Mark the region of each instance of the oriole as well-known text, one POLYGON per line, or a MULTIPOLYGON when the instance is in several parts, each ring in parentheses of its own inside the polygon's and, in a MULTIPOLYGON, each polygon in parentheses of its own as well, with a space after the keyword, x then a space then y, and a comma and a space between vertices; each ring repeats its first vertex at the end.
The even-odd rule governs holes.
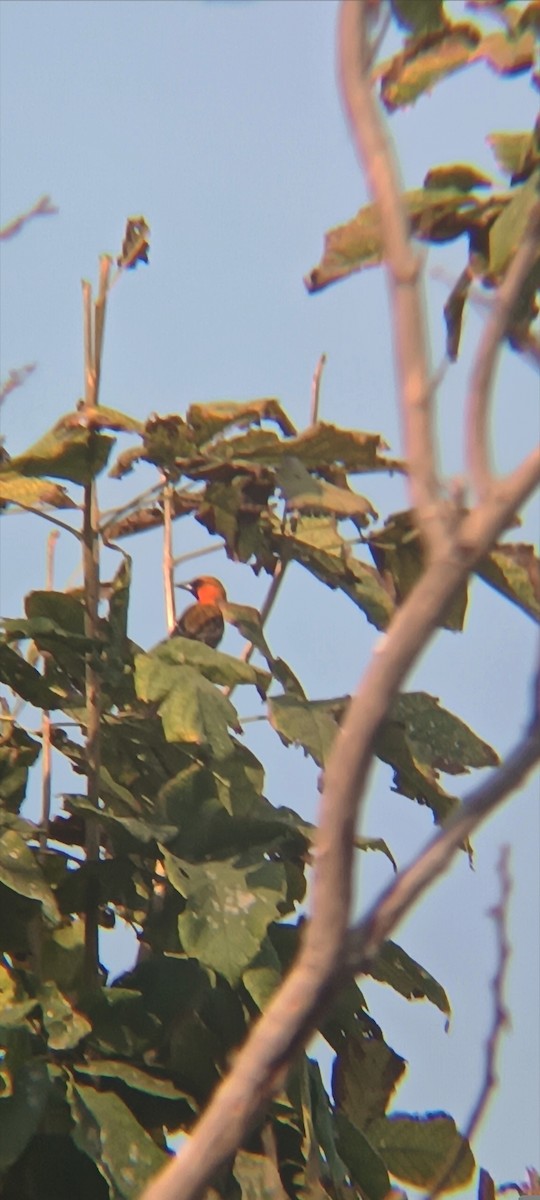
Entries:
POLYGON ((191 581, 175 585, 195 595, 196 603, 189 605, 177 620, 172 636, 178 635, 203 642, 213 648, 217 647, 223 636, 224 630, 224 622, 220 606, 227 598, 225 589, 217 578, 209 576, 201 576, 191 581))

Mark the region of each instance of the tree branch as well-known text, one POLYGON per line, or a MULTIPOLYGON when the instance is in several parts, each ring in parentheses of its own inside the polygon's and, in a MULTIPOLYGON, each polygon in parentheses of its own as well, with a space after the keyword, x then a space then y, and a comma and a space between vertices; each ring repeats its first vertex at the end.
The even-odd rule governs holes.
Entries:
POLYGON ((319 413, 320 391, 322 376, 327 359, 326 354, 322 353, 317 364, 313 375, 311 393, 310 424, 312 425, 316 424, 319 418, 319 413))
POLYGON ((37 216, 48 215, 56 215, 60 210, 52 204, 49 196, 45 195, 38 200, 30 209, 1 228, 0 229, 0 240, 7 240, 13 237, 20 232, 25 225, 37 216))
MULTIPOLYGON (((100 852, 99 801, 101 760, 100 743, 101 699, 101 677, 92 660, 95 649, 87 656, 85 685, 86 697, 86 735, 87 791, 88 800, 96 811, 96 818, 87 818, 85 825, 85 848, 87 862, 98 861, 100 852)), ((85 388, 85 408, 87 412, 98 405, 105 316, 111 265, 110 256, 102 256, 100 264, 99 293, 93 310, 91 285, 83 280, 83 309, 85 388)), ((82 533, 85 600, 85 635, 96 645, 99 639, 100 562, 99 557, 99 518, 95 482, 92 478, 84 487, 83 526, 82 533)), ((95 987, 99 976, 98 938, 98 905, 93 882, 89 881, 85 919, 85 970, 87 987, 95 987)), ((89 433, 90 447, 94 435, 89 433)))
POLYGON ((499 288, 475 356, 466 408, 466 453, 469 473, 477 498, 482 500, 494 483, 492 466, 490 461, 488 420, 493 381, 501 343, 523 283, 533 265, 540 246, 540 200, 532 208, 523 242, 518 249, 499 288))
POLYGON ((420 527, 429 548, 439 543, 444 529, 444 510, 440 503, 441 490, 437 470, 433 432, 432 403, 433 387, 429 369, 421 277, 421 261, 410 242, 407 217, 401 198, 401 187, 397 167, 372 91, 369 73, 370 52, 366 29, 368 14, 362 0, 342 0, 339 22, 339 70, 344 107, 371 195, 379 211, 380 231, 388 274, 393 323, 396 372, 400 396, 404 454, 410 469, 409 482, 412 506, 416 509, 420 527))
POLYGON ((176 614, 174 584, 174 559, 172 549, 172 484, 165 474, 163 480, 163 548, 162 567, 165 603, 167 633, 171 636, 176 624, 176 614))

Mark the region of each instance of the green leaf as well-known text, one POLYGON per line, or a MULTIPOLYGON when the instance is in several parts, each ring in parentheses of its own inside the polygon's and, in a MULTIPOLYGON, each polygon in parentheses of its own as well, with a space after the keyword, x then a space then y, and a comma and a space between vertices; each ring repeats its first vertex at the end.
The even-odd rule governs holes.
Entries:
POLYGON ((89 1063, 76 1063, 73 1068, 78 1075, 88 1076, 95 1080, 104 1079, 118 1080, 131 1089, 153 1096, 165 1099, 181 1101, 187 1104, 193 1112, 197 1112, 197 1106, 191 1096, 183 1090, 178 1088, 166 1075, 161 1076, 150 1073, 128 1062, 105 1059, 95 1059, 89 1063))
POLYGON ((282 973, 280 961, 275 949, 267 936, 263 941, 257 954, 250 964, 243 973, 242 980, 244 986, 259 1010, 263 1012, 282 982, 282 973))
MULTIPOLYGON (((135 664, 135 682, 139 697, 148 702, 157 701, 165 735, 167 741, 191 744, 209 750, 218 760, 230 757, 232 744, 228 731, 229 727, 239 730, 237 713, 230 701, 212 684, 191 666, 184 666, 161 660, 155 653, 151 655, 138 655, 135 664)), ((187 638, 174 641, 193 645, 187 638)), ((177 653, 181 655, 182 647, 177 647, 177 653)))
POLYGON ((339 533, 334 519, 326 517, 301 517, 295 523, 293 528, 282 529, 276 521, 272 534, 272 539, 277 551, 287 559, 291 558, 298 562, 324 583, 333 588, 339 587, 365 614, 369 622, 379 629, 385 629, 394 611, 394 603, 378 571, 354 557, 351 548, 339 533))
MULTIPOLYGON (((450 187, 444 175, 446 168, 439 168, 432 175, 442 172, 444 177, 437 189, 429 176, 425 187, 404 193, 402 198, 408 214, 412 234, 420 240, 437 244, 452 241, 466 233, 470 234, 482 229, 497 216, 508 202, 506 196, 492 195, 486 198, 480 198, 456 185, 450 187)), ((338 280, 382 261, 383 249, 382 231, 378 209, 374 204, 363 207, 352 220, 329 231, 326 235, 322 260, 306 278, 305 282, 308 292, 318 291, 338 280)))
POLYGON ((450 361, 456 361, 458 354, 461 335, 464 308, 472 283, 472 275, 468 266, 458 278, 447 300, 443 310, 447 331, 446 352, 450 361))
POLYGON ((372 1121, 369 1126, 368 1133, 370 1141, 383 1160, 390 1173, 405 1182, 422 1189, 432 1189, 455 1157, 459 1156, 444 1187, 444 1192, 465 1186, 470 1179, 475 1168, 475 1163, 469 1144, 458 1131, 452 1118, 443 1113, 431 1113, 421 1116, 394 1113, 390 1116, 372 1121))
POLYGON ((493 767, 499 764, 499 757, 491 746, 478 737, 462 720, 440 706, 439 699, 422 692, 400 693, 392 703, 388 711, 388 721, 403 724, 408 741, 416 760, 435 769, 452 775, 468 773, 469 768, 493 767))
POLYGON ((406 1068, 405 1061, 388 1046, 381 1037, 364 1037, 359 1029, 356 1035, 349 1036, 334 1061, 332 1075, 332 1089, 336 1105, 359 1130, 367 1126, 376 1118, 383 1115, 394 1091, 406 1068))
POLYGON ((0 1171, 4 1171, 21 1156, 28 1143, 40 1125, 50 1092, 50 1083, 46 1065, 40 1058, 24 1062, 17 1071, 14 1079, 12 1095, 0 1099, 0 1171))
POLYGON ((354 844, 355 848, 364 851, 377 851, 383 853, 389 860, 396 873, 398 869, 396 861, 387 843, 382 838, 373 838, 357 835, 354 840, 354 844))
POLYGON ((20 505, 34 508, 43 505, 63 509, 72 509, 76 506, 64 488, 48 481, 32 478, 13 470, 11 466, 0 470, 0 501, 16 503, 20 505))
POLYGON ((41 952, 42 962, 42 975, 45 979, 54 980, 58 988, 67 995, 74 994, 83 986, 85 977, 84 968, 85 959, 84 938, 84 922, 77 917, 55 929, 43 931, 41 952))
POLYGON ((454 163, 431 169, 426 176, 423 185, 425 189, 433 189, 437 190, 446 188, 457 189, 465 193, 469 192, 475 188, 492 188, 492 182, 490 178, 469 164, 454 163))
POLYGON ((325 765, 337 730, 336 723, 332 716, 319 705, 294 695, 289 694, 269 699, 268 704, 269 721, 285 745, 297 745, 302 747, 305 753, 310 755, 320 768, 325 765))
POLYGON ((437 29, 444 28, 447 24, 443 6, 443 0, 391 0, 391 6, 394 17, 400 26, 414 34, 419 34, 437 29))
POLYGON ((265 1155, 257 1154, 243 1150, 238 1150, 234 1159, 233 1174, 240 1188, 241 1200, 287 1200, 287 1194, 284 1190, 276 1163, 270 1158, 265 1155))
POLYGON ((491 227, 489 235, 489 269, 493 279, 500 279, 522 240, 532 210, 539 197, 540 179, 540 170, 536 170, 526 182, 518 186, 510 202, 491 227))
POLYGON ((109 429, 116 432, 143 434, 144 430, 144 423, 139 420, 119 411, 100 404, 99 407, 92 409, 90 414, 87 417, 89 427, 93 429, 109 429))
POLYGON ((532 133, 518 133, 498 132, 488 135, 487 140, 501 170, 511 177, 511 182, 523 182, 540 164, 540 121, 532 133))
POLYGON ((536 555, 533 546, 525 544, 503 545, 496 546, 487 557, 481 560, 475 569, 480 578, 515 604, 536 621, 540 621, 540 561, 536 555))
POLYGON ((186 417, 188 423, 195 430, 198 444, 203 444, 228 428, 235 427, 245 428, 259 424, 263 419, 276 423, 286 437, 294 435, 296 431, 294 426, 276 398, 254 399, 244 403, 240 402, 224 401, 205 404, 194 404, 189 407, 186 417))
POLYGON ((354 1126, 343 1113, 337 1112, 334 1119, 337 1131, 337 1147, 341 1157, 348 1167, 354 1181, 368 1200, 384 1200, 390 1191, 391 1186, 387 1170, 382 1160, 371 1145, 366 1135, 354 1126))
POLYGON ((25 842, 15 831, 7 829, 0 836, 0 882, 18 894, 40 902, 45 916, 50 923, 55 925, 60 923, 60 916, 54 895, 34 855, 25 842))
POLYGON ((411 104, 423 93, 431 90, 439 82, 466 65, 472 60, 476 46, 480 40, 480 34, 474 25, 455 23, 411 39, 404 51, 377 68, 377 75, 381 77, 381 97, 389 113, 411 104))
POLYGON ((42 1008, 44 1025, 47 1033, 48 1044, 51 1050, 61 1050, 74 1049, 84 1037, 91 1033, 91 1024, 83 1015, 75 1010, 53 981, 41 983, 36 996, 42 1008))
POLYGON ((285 456, 276 472, 276 479, 287 502, 287 509, 302 513, 331 513, 342 519, 348 518, 353 520, 358 527, 363 527, 369 523, 370 518, 374 518, 378 515, 368 500, 346 488, 315 479, 298 459, 292 456, 285 456))
POLYGON ((162 1032, 160 1023, 155 1015, 148 1011, 148 1007, 140 993, 131 988, 113 986, 103 988, 90 994, 85 993, 84 1002, 84 1010, 92 1025, 92 1032, 89 1038, 89 1046, 99 1051, 99 1056, 112 1056, 138 1060, 149 1052, 153 1059, 156 1041, 162 1032))
POLYGON ((168 1157, 156 1144, 120 1098, 110 1091, 106 1093, 74 1082, 68 1092, 68 1096, 75 1126, 72 1135, 76 1145, 92 1159, 109 1185, 112 1194, 120 1200, 135 1200, 155 1173, 167 1163, 168 1157))
POLYGON ((0 641, 0 677, 3 683, 9 687, 22 699, 37 707, 53 710, 62 706, 62 696, 56 689, 50 688, 45 678, 18 653, 5 643, 0 641))
POLYGON ((490 34, 482 38, 473 56, 473 60, 484 60, 499 75, 514 75, 527 70, 534 66, 536 49, 534 32, 528 28, 517 34, 501 32, 490 34))
POLYGON ((283 914, 283 904, 286 894, 286 879, 284 867, 280 862, 265 862, 258 849, 225 860, 191 864, 162 848, 167 876, 174 887, 186 900, 186 907, 178 922, 180 938, 186 953, 225 977, 233 987, 237 984, 246 968, 254 960, 265 938, 268 925, 283 914))
MULTIPOLYGON (((138 693, 141 699, 150 701, 157 699, 165 687, 165 680, 171 680, 180 667, 196 668, 199 673, 212 683, 227 686, 234 686, 248 684, 255 686, 261 695, 265 695, 270 682, 270 675, 262 670, 196 640, 178 636, 174 636, 159 644, 149 653, 136 657, 136 678, 141 677, 141 685, 148 689, 147 694, 138 693)), ((232 610, 237 606, 229 606, 232 610)))
POLYGON ((385 941, 374 959, 366 970, 371 977, 390 986, 401 995, 410 1000, 427 999, 448 1016, 451 1010, 446 992, 430 973, 413 959, 398 945, 391 941, 385 941))
POLYGON ((7 728, 2 721, 2 738, 0 744, 0 805, 14 814, 18 811, 25 797, 30 767, 35 763, 41 751, 41 745, 29 736, 22 728, 12 725, 7 728))
MULTIPOLYGON (((15 979, 11 971, 5 966, 0 963, 0 1041, 2 1040, 1 1030, 23 1028, 26 1024, 26 1019, 30 1012, 36 1009, 38 1002, 35 998, 28 998, 24 992, 18 980, 15 979)), ((6 1098, 6 1088, 0 1088, 0 1098, 6 1098)), ((8 1071, 8 1082, 9 1094, 13 1093, 8 1071)))
MULTIPOLYGON (((260 613, 251 606, 223 603, 220 607, 225 621, 233 625, 247 641, 250 641, 266 660, 272 674, 282 685, 285 691, 290 691, 303 696, 302 687, 290 667, 281 659, 275 659, 264 635, 260 613)), ((264 681, 265 692, 267 688, 266 681, 264 681)))
MULTIPOLYGON (((393 583, 396 599, 399 605, 405 600, 424 572, 425 562, 423 543, 412 513, 405 511, 388 518, 382 529, 368 536, 367 540, 372 556, 380 574, 393 583)), ((440 624, 444 628, 454 630, 462 630, 467 607, 467 583, 465 582, 451 602, 440 624)))
POLYGON ((55 427, 36 443, 25 453, 13 459, 10 465, 11 469, 28 476, 61 478, 83 485, 88 483, 103 470, 108 460, 114 439, 108 436, 92 432, 85 424, 84 414, 81 412, 62 418, 55 427))

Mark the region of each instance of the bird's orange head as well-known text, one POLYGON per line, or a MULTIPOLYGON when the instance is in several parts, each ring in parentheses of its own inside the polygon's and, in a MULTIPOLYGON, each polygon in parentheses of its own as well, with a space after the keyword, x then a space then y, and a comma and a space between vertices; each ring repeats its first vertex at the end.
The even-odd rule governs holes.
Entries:
POLYGON ((218 606, 220 602, 225 602, 227 598, 225 589, 221 582, 216 578, 211 576, 201 576, 185 583, 177 584, 176 586, 190 592, 195 598, 198 603, 208 605, 214 605, 218 606))

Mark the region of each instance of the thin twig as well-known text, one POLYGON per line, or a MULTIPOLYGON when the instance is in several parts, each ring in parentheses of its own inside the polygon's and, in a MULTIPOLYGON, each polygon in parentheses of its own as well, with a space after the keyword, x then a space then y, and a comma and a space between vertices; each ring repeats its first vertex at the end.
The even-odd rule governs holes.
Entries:
POLYGON ((106 510, 102 510, 101 515, 100 533, 104 533, 110 524, 115 524, 124 516, 128 515, 139 507, 141 503, 148 499, 161 493, 163 484, 159 483, 153 485, 135 497, 126 504, 106 510))
POLYGON ((197 558, 212 554, 225 548, 225 542, 220 540, 217 544, 209 546, 202 547, 193 551, 188 552, 174 558, 173 563, 174 567, 197 558))
POLYGON ((320 388, 323 371, 328 357, 323 352, 319 359, 314 372, 312 381, 311 394, 310 424, 313 426, 317 423, 319 416, 320 388))
POLYGON ((14 390, 24 385, 28 376, 35 371, 37 364, 34 363, 18 368, 10 370, 7 378, 0 387, 0 406, 14 390))
POLYGON ((21 231, 24 226, 33 219, 39 216, 50 215, 56 215, 60 210, 52 204, 49 196, 45 195, 36 202, 33 207, 10 222, 0 229, 0 240, 7 240, 13 237, 21 231))
POLYGON ((343 0, 340 11, 339 45, 340 75, 343 102, 355 144, 373 200, 378 207, 381 235, 388 274, 393 322, 396 373, 400 389, 400 411, 403 428, 404 454, 409 467, 409 483, 412 504, 417 512, 419 524, 429 548, 439 547, 445 524, 445 511, 440 502, 441 490, 437 469, 433 430, 432 398, 433 388, 429 370, 420 264, 420 260, 410 241, 407 216, 401 198, 402 191, 397 166, 373 95, 368 71, 370 54, 366 31, 368 14, 362 0, 343 0))
MULTIPOLYGON (((50 713, 48 709, 44 709, 42 713, 42 794, 40 830, 39 841, 42 849, 46 850, 51 806, 51 728, 50 713)), ((54 561, 56 545, 60 536, 59 531, 53 530, 47 537, 45 589, 51 591, 54 585, 54 561)), ((46 652, 42 656, 45 679, 47 675, 47 665, 49 656, 46 652)))
POLYGON ((9 515, 18 516, 18 510, 38 516, 59 528, 75 536, 79 541, 83 539, 80 532, 71 526, 50 514, 26 504, 17 501, 13 508, 9 510, 9 515))
POLYGON ((172 550, 172 495, 173 485, 164 474, 163 499, 163 550, 162 567, 167 629, 168 635, 172 634, 176 624, 175 594, 174 587, 174 562, 172 550))
POLYGON ((523 242, 518 249, 502 283, 499 288, 475 356, 466 407, 466 454, 470 478, 478 499, 482 500, 494 482, 490 458, 488 421, 493 382, 501 341, 506 331, 513 307, 519 295, 523 282, 530 270, 538 253, 540 242, 540 200, 532 208, 523 242))
MULTIPOLYGON (((86 736, 87 794, 89 802, 96 811, 96 818, 88 818, 85 823, 85 849, 87 862, 98 861, 100 852, 99 802, 101 758, 100 739, 101 705, 101 678, 92 661, 92 655, 98 652, 99 628, 100 565, 99 556, 99 517, 95 483, 92 479, 84 487, 83 530, 83 564, 85 599, 85 633, 95 646, 87 657, 85 677, 86 703, 86 736)), ((94 311, 92 304, 92 288, 86 280, 82 282, 83 298, 84 357, 85 379, 85 410, 90 410, 98 406, 105 315, 111 264, 109 256, 101 256, 99 290, 94 311)), ((99 977, 98 931, 98 905, 94 882, 89 882, 85 918, 85 969, 87 986, 95 988, 99 977)), ((90 448, 94 434, 89 433, 90 448)))
POLYGON ((500 887, 500 902, 492 908, 489 913, 495 923, 498 957, 496 970, 491 985, 493 1000, 493 1014, 491 1030, 486 1041, 484 1074, 479 1094, 462 1134, 463 1140, 449 1162, 424 1200, 434 1200, 450 1186, 452 1176, 458 1170, 466 1148, 473 1138, 484 1115, 490 1099, 498 1081, 496 1069, 497 1054, 501 1038, 510 1021, 510 1016, 504 1001, 504 994, 511 949, 507 928, 509 902, 512 889, 512 881, 509 869, 510 847, 506 845, 501 848, 497 870, 500 887))

